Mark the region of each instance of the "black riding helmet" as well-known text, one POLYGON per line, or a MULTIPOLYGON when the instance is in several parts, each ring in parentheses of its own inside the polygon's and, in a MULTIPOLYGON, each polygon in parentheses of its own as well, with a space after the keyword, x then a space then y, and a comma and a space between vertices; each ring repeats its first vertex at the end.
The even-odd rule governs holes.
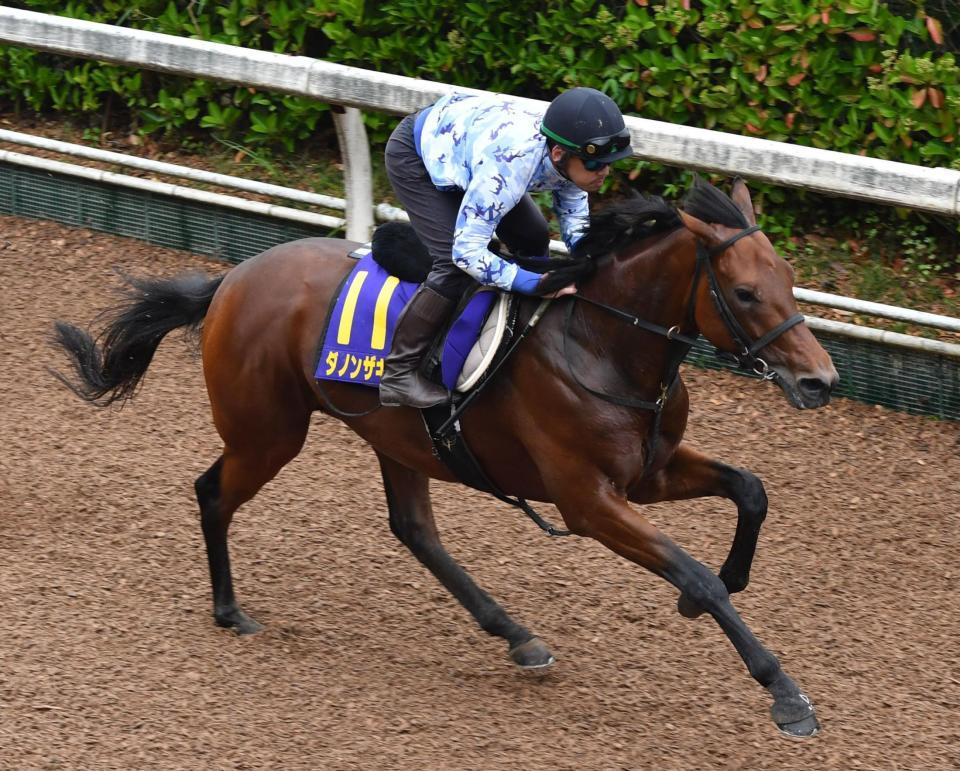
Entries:
POLYGON ((576 87, 557 96, 550 104, 541 123, 541 133, 558 143, 563 148, 583 158, 609 163, 631 155, 630 136, 619 108, 609 97, 597 90, 585 87, 576 87))

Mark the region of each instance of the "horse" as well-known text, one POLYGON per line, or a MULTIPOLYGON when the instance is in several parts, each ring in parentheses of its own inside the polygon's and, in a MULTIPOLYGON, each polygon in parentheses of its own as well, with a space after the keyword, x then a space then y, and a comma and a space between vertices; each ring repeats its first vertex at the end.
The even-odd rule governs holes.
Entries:
MULTIPOLYGON (((754 678, 772 697, 771 716, 781 732, 793 737, 810 737, 820 730, 814 705, 738 615, 729 596, 747 587, 758 538, 768 505, 763 483, 752 473, 714 460, 683 443, 690 401, 678 368, 697 334, 778 385, 793 408, 808 409, 827 405, 838 377, 829 356, 803 322, 792 293, 793 271, 757 226, 748 187, 738 178, 729 195, 698 179, 678 209, 654 196, 637 196, 596 211, 571 257, 594 269, 575 294, 551 301, 536 325, 459 419, 471 449, 489 479, 505 493, 555 505, 570 533, 594 539, 679 589, 678 611, 690 619, 707 612, 720 626, 754 678), (706 496, 728 498, 737 507, 737 523, 729 555, 716 575, 651 524, 634 506, 706 496)), ((358 244, 334 238, 308 238, 275 246, 217 276, 188 274, 166 278, 127 277, 127 298, 105 313, 104 329, 98 337, 68 323, 55 321, 54 343, 68 355, 75 377, 61 379, 87 402, 103 407, 133 398, 162 338, 177 327, 199 332, 203 371, 214 423, 223 443, 222 453, 194 483, 211 580, 215 624, 249 635, 263 628, 240 608, 234 592, 227 538, 234 513, 301 451, 314 411, 337 417, 371 445, 379 461, 391 531, 489 633, 506 641, 509 658, 524 671, 544 672, 555 660, 545 643, 504 611, 443 548, 434 520, 427 480, 460 481, 435 455, 418 409, 377 407, 376 388, 315 379, 316 354, 330 304, 355 261, 348 255, 358 244)), ((539 313, 538 298, 521 298, 520 323, 539 313)))

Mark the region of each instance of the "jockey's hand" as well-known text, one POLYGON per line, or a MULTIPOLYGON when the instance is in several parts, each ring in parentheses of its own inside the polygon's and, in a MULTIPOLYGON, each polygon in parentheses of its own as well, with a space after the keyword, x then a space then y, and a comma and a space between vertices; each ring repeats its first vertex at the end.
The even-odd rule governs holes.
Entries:
MULTIPOLYGON (((539 285, 535 295, 538 296, 551 299, 555 299, 563 296, 575 294, 577 293, 577 287, 573 284, 568 284, 568 285, 551 292, 547 291, 541 291, 539 285)), ((544 274, 545 277, 550 274, 544 274)))
POLYGON ((531 294, 543 297, 555 298, 576 293, 577 290, 570 269, 563 267, 546 272, 541 276, 536 288, 531 294))

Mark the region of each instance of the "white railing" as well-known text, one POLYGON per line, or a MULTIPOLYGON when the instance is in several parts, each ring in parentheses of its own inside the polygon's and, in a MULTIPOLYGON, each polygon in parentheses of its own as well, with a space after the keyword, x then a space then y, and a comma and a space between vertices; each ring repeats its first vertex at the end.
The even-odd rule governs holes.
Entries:
MULTIPOLYGON (((48 51, 308 96, 348 107, 334 113, 345 169, 346 200, 92 149, 55 149, 51 140, 24 140, 4 131, 5 141, 14 141, 56 151, 331 208, 345 210, 347 238, 367 240, 376 213, 379 219, 404 219, 406 214, 394 207, 372 204, 369 148, 358 107, 399 114, 412 112, 451 90, 452 86, 343 66, 304 57, 291 56, 8 8, 0 8, 0 41, 48 51)), ((882 203, 960 216, 960 171, 922 167, 642 119, 627 116, 636 157, 694 169, 734 175, 882 203)), ((235 206, 327 227, 342 227, 345 220, 86 168, 81 174, 132 187, 159 185, 169 194, 235 206)), ((794 294, 802 301, 959 332, 960 320, 797 288, 794 294)), ((809 318, 810 327, 929 350, 942 348, 947 355, 960 356, 960 346, 820 319, 809 318)), ((1 151, 6 161, 31 164, 27 156, 1 151)), ((524 100, 543 110, 546 103, 524 100)))
MULTIPOLYGON (((116 165, 126 166, 167 176, 175 176, 224 187, 311 204, 325 208, 343 210, 347 202, 338 198, 227 175, 220 174, 0 129, 0 142, 14 143, 116 165)), ((330 229, 341 229, 345 224, 341 218, 165 183, 8 151, 0 150, 0 161, 24 166, 227 207, 330 229)), ((794 293, 799 300, 872 316, 888 318, 960 333, 960 319, 802 289, 794 287, 794 293)), ((806 322, 814 330, 934 353, 960 359, 960 345, 808 316, 806 322)), ((378 220, 405 220, 405 211, 381 203, 375 210, 378 220)), ((554 251, 565 252, 562 242, 551 242, 554 251)))
MULTIPOLYGON (((0 41, 48 51, 190 76, 212 79, 316 98, 334 104, 398 114, 409 113, 453 89, 450 85, 358 69, 305 57, 286 55, 14 9, 0 7, 0 41)), ((734 175, 876 202, 960 216, 960 170, 929 168, 631 117, 626 121, 632 133, 636 157, 687 168, 734 175)), ((525 99, 540 110, 547 104, 525 99)))

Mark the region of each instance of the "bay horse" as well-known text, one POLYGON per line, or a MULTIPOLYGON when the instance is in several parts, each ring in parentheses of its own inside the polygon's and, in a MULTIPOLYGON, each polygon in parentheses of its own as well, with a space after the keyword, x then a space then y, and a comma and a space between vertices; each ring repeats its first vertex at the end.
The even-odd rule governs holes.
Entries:
MULTIPOLYGON (((725 632, 752 676, 773 696, 771 715, 781 731, 795 737, 813 736, 820 728, 811 702, 736 613, 729 596, 746 588, 767 500, 763 485, 753 473, 712 460, 683 443, 689 397, 677 370, 697 333, 780 386, 790 404, 801 410, 826 405, 838 378, 829 356, 802 322, 791 290, 793 272, 757 226, 747 185, 736 179, 730 196, 698 180, 678 210, 658 198, 638 196, 595 213, 573 256, 596 269, 574 295, 557 300, 460 419, 466 439, 489 478, 505 493, 554 504, 572 534, 593 538, 679 589, 678 610, 689 618, 708 612, 725 632), (730 552, 718 575, 683 551, 631 505, 718 495, 736 504, 738 520, 730 552)), ((222 455, 194 482, 211 577, 215 623, 246 635, 262 628, 237 605, 226 538, 234 512, 302 450, 313 411, 336 415, 373 447, 380 464, 392 532, 471 614, 483 630, 506 640, 511 660, 524 669, 543 670, 555 660, 544 643, 506 613, 443 548, 435 526, 427 480, 459 481, 434 454, 419 411, 411 408, 377 408, 377 390, 354 384, 314 380, 316 357, 329 306, 355 261, 347 255, 359 245, 339 239, 309 238, 275 246, 216 277, 130 278, 127 300, 113 309, 99 338, 63 322, 56 322, 56 344, 67 352, 79 380, 69 386, 86 401, 102 406, 132 398, 162 338, 175 328, 201 329, 202 362, 214 423, 223 443, 222 455)), ((539 298, 522 300, 521 323, 533 314, 539 298)))

